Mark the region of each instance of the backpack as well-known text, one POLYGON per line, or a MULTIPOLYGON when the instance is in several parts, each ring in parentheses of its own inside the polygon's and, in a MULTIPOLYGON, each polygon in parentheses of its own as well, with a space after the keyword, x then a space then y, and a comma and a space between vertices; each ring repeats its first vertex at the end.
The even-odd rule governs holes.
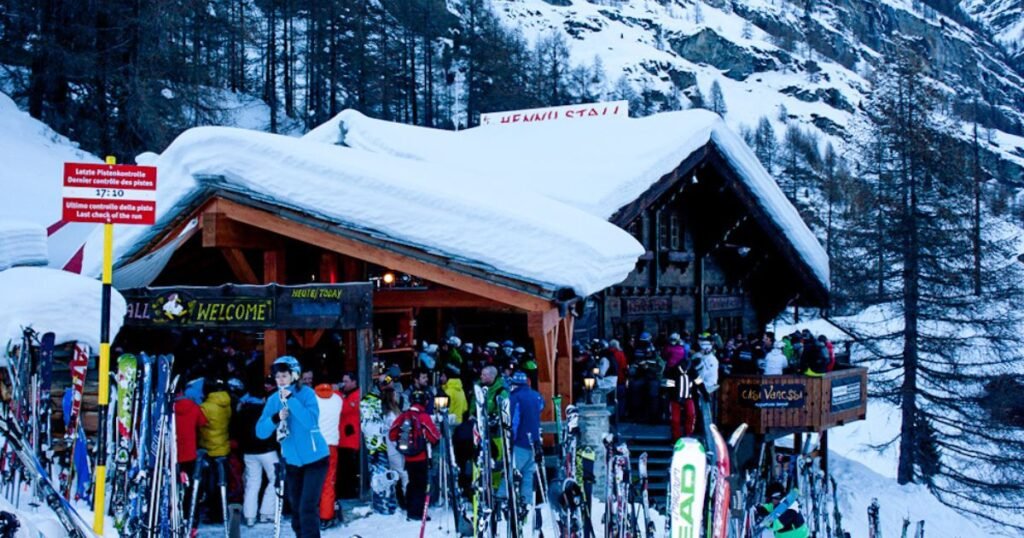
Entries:
POLYGON ((400 427, 399 438, 397 444, 397 450, 405 456, 417 456, 426 451, 426 438, 423 431, 421 422, 417 412, 407 412, 400 427))

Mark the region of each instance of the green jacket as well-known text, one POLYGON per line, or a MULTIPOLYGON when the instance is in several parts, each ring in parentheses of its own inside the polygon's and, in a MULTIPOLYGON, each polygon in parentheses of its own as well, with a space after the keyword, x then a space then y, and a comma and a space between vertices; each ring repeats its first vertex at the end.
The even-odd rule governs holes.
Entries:
MULTIPOLYGON (((790 508, 772 523, 772 528, 775 538, 809 538, 809 531, 802 515, 793 508, 790 508)), ((769 515, 775 508, 772 503, 765 503, 760 507, 769 515)))

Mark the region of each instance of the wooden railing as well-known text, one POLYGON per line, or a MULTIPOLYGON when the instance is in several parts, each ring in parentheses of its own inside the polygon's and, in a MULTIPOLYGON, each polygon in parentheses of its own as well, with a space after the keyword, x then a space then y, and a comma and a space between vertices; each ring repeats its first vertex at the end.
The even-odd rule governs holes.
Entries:
POLYGON ((864 419, 866 415, 867 395, 867 369, 858 367, 846 367, 818 377, 798 375, 754 376, 749 375, 723 377, 719 393, 719 422, 728 427, 734 427, 746 422, 751 433, 760 434, 796 432, 821 432, 835 426, 864 419))

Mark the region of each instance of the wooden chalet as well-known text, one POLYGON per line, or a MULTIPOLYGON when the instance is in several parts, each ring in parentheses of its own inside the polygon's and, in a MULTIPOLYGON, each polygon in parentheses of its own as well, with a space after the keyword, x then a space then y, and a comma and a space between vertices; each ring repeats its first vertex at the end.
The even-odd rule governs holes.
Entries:
MULTIPOLYGON (((371 355, 405 357, 405 365, 411 365, 416 340, 438 341, 454 321, 469 334, 483 334, 484 325, 492 325, 523 342, 528 339, 536 351, 539 373, 539 390, 546 395, 571 395, 571 341, 574 318, 568 315, 576 298, 570 293, 491 273, 444 256, 322 219, 223 187, 202 192, 162 228, 125 255, 115 271, 114 282, 163 286, 220 286, 226 283, 250 285, 275 283, 289 285, 318 283, 373 282, 377 285, 372 297, 373 331, 343 331, 344 369, 359 371, 362 386, 369 386, 371 355), (160 258, 162 264, 147 263, 160 258)), ((321 329, 266 330, 261 337, 266 364, 284 353, 302 355, 303 350, 315 349, 328 331, 321 329)))
POLYGON ((719 147, 711 140, 631 202, 615 212, 610 221, 630 232, 647 250, 626 280, 591 297, 589 303, 595 307, 590 315, 578 323, 578 331, 626 341, 644 331, 659 335, 686 330, 694 334, 712 328, 724 338, 737 334, 758 331, 790 305, 826 307, 828 300, 828 285, 809 267, 791 240, 790 231, 780 228, 719 147))

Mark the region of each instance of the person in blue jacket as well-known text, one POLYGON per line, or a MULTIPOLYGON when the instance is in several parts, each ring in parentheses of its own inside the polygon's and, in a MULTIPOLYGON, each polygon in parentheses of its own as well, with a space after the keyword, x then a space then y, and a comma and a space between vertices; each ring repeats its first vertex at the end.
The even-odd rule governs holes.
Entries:
POLYGON ((278 393, 268 397, 261 416, 256 425, 256 435, 264 440, 277 434, 286 469, 285 486, 292 509, 292 527, 297 538, 320 538, 319 506, 321 493, 328 469, 329 455, 328 446, 318 427, 319 413, 316 395, 313 388, 300 384, 301 366, 293 356, 282 356, 273 363, 271 370, 278 388, 278 393))
POLYGON ((510 395, 510 410, 512 415, 513 461, 521 477, 519 497, 527 505, 534 505, 533 489, 536 466, 535 451, 541 448, 541 413, 544 407, 544 399, 538 392, 530 387, 528 377, 522 370, 515 372, 511 379, 513 389, 510 395))

